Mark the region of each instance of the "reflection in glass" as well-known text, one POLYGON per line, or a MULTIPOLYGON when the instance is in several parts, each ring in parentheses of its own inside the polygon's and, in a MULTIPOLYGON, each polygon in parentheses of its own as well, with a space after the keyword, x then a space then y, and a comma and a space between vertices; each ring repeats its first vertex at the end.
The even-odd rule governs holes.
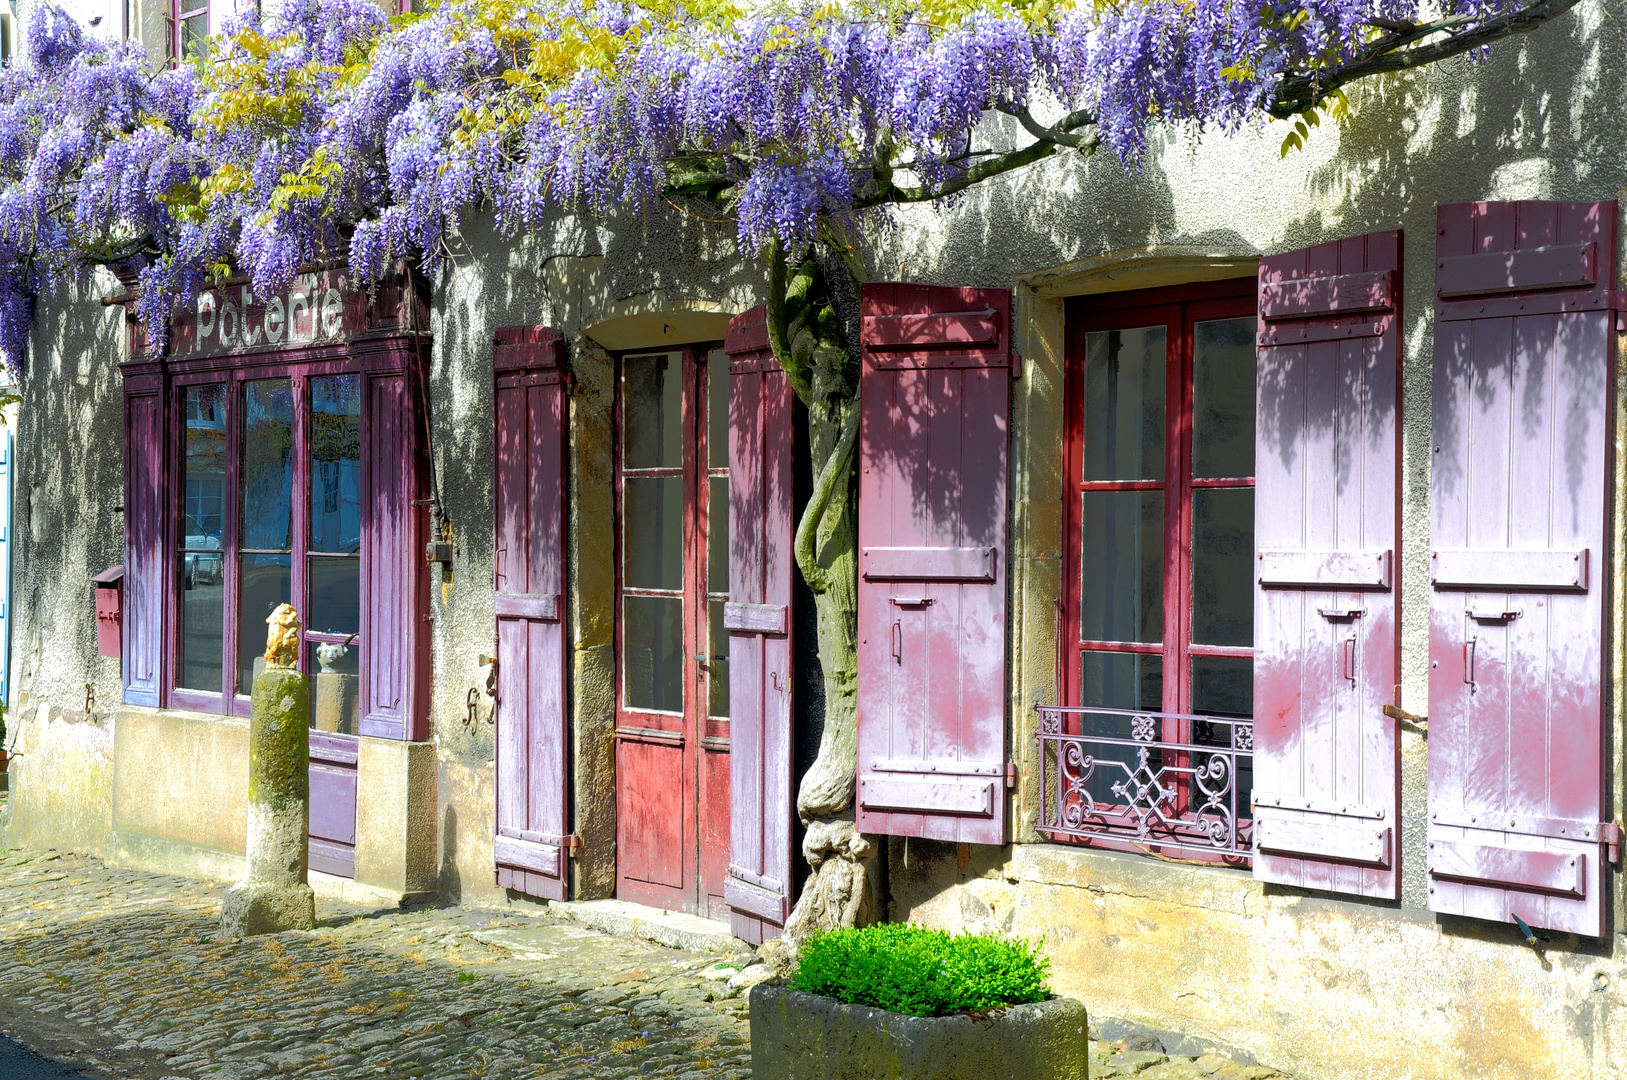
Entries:
POLYGON ((1081 640, 1140 642, 1161 641, 1163 607, 1163 493, 1158 491, 1096 492, 1083 493, 1083 532, 1081 640))
POLYGON ((358 707, 360 650, 358 644, 308 643, 306 654, 306 670, 309 675, 311 703, 311 727, 321 731, 355 734, 358 707))
POLYGON ((682 628, 682 599, 665 597, 625 596, 623 635, 624 703, 629 708, 682 713, 685 667, 682 628))
POLYGON ((728 477, 714 477, 709 478, 710 485, 708 509, 708 590, 713 593, 726 593, 730 590, 729 573, 729 529, 730 517, 728 477))
POLYGON ((1191 639, 1194 643, 1250 647, 1253 643, 1254 491, 1250 488, 1207 488, 1192 491, 1192 594, 1191 639))
POLYGON ((218 693, 222 690, 225 580, 223 561, 224 501, 227 448, 226 421, 226 388, 222 383, 187 387, 182 392, 182 410, 185 424, 182 468, 184 497, 180 563, 181 593, 177 684, 183 688, 218 693))
POLYGON ((623 388, 624 464, 627 469, 682 467, 682 362, 679 354, 642 355, 623 358, 623 388))
POLYGON ((361 376, 352 374, 311 379, 310 454, 310 550, 325 552, 358 552, 360 548, 360 458, 361 376))
POLYGON ((729 661, 730 641, 728 632, 724 625, 724 600, 711 600, 709 604, 709 630, 711 650, 710 673, 708 681, 710 689, 709 715, 716 717, 726 717, 730 715, 730 672, 729 661))
POLYGON ((719 349, 708 354, 708 468, 720 469, 729 467, 729 411, 731 378, 729 370, 728 354, 719 349))
POLYGON ((1197 477, 1248 477, 1254 474, 1256 373, 1255 320, 1249 317, 1195 323, 1194 332, 1193 377, 1193 475, 1197 477))
POLYGON ((1084 384, 1084 480, 1162 480, 1165 475, 1165 406, 1167 351, 1167 328, 1158 326, 1088 333, 1086 337, 1084 384))
POLYGON ((310 632, 328 634, 355 634, 359 632, 359 559, 340 557, 311 557, 308 561, 308 581, 309 609, 305 629, 310 632))
POLYGON ((194 573, 189 586, 184 580, 181 594, 177 685, 188 689, 218 693, 222 691, 223 671, 223 643, 224 575, 218 573, 207 579, 195 575, 194 554, 182 554, 184 578, 189 571, 194 573))
POLYGON ((241 533, 238 546, 250 550, 288 550, 290 541, 293 410, 291 379, 282 378, 245 382, 241 461, 241 533))
POLYGON ((682 548, 683 542, 683 481, 681 477, 646 477, 626 476, 624 480, 624 507, 625 551, 624 583, 626 587, 679 590, 683 588, 682 548))
MULTIPOLYGON (((1086 652, 1081 657, 1081 705, 1109 708, 1162 711, 1162 655, 1086 652)), ((1136 749, 1122 745, 1086 742, 1084 751, 1097 759, 1096 769, 1086 786, 1097 803, 1108 805, 1123 804, 1124 799, 1112 791, 1113 784, 1123 782, 1138 766, 1136 749)), ((1080 718, 1082 735, 1097 735, 1120 739, 1131 739, 1132 724, 1130 717, 1085 713, 1080 718)), ((1155 771, 1162 762, 1161 752, 1155 750, 1150 753, 1149 764, 1155 771)), ((1154 734, 1161 739, 1165 733, 1160 729, 1154 734)))
POLYGON ((239 695, 251 694, 254 676, 263 668, 268 629, 266 619, 279 604, 290 602, 291 564, 290 555, 261 555, 239 556, 239 592, 237 626, 238 633, 236 690, 239 695))
MULTIPOLYGON (((1252 660, 1248 658, 1214 657, 1194 657, 1191 662, 1191 706, 1194 713, 1221 717, 1246 719, 1252 717, 1252 660)), ((1240 818, 1250 818, 1252 786, 1252 756, 1238 759, 1237 795, 1240 818)), ((1198 744, 1229 746, 1232 729, 1225 725, 1196 722, 1191 740, 1198 744)))

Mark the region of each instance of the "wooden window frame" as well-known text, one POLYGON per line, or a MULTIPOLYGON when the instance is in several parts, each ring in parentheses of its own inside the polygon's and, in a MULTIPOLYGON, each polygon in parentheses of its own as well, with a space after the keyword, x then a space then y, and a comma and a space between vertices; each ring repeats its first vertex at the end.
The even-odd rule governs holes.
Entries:
MULTIPOLYGON (((1064 656, 1060 682, 1066 704, 1080 705, 1083 690, 1080 665, 1087 652, 1157 655, 1164 659, 1163 696, 1157 711, 1185 714, 1190 710, 1190 660, 1194 657, 1254 658, 1254 648, 1191 643, 1192 569, 1192 491, 1209 488, 1253 488, 1254 478, 1192 478, 1193 328, 1197 322, 1254 315, 1257 309, 1255 277, 1079 298, 1069 302, 1064 467, 1065 485, 1063 573, 1064 656), (1082 386, 1085 339, 1092 332, 1156 325, 1162 322, 1168 329, 1165 408, 1165 479, 1160 481, 1086 481, 1082 479, 1085 422, 1082 386), (1155 490, 1164 492, 1163 628, 1161 643, 1086 641, 1080 635, 1082 608, 1082 496, 1088 492, 1155 490)), ((1185 732, 1166 731, 1162 738, 1181 739, 1185 732)))
POLYGON ((212 13, 212 0, 170 0, 169 11, 171 59, 177 63, 186 59, 183 49, 185 37, 185 23, 190 20, 201 19, 204 25, 205 39, 210 34, 212 13))

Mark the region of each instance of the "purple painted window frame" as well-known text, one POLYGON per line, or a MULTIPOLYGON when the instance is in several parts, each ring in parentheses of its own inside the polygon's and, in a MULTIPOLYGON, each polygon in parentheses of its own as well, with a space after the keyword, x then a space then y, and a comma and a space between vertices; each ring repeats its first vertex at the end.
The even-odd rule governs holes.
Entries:
MULTIPOLYGON (((307 446, 309 378, 350 373, 362 375, 362 489, 364 494, 361 581, 362 642, 359 735, 419 741, 428 738, 428 569, 417 554, 428 531, 427 509, 420 505, 428 476, 418 380, 423 339, 398 333, 305 347, 248 351, 139 366, 144 371, 158 365, 162 378, 162 415, 160 549, 163 561, 159 632, 162 642, 159 706, 246 716, 248 696, 204 693, 176 687, 181 576, 173 529, 185 507, 181 473, 183 446, 182 395, 187 386, 224 382, 234 388, 228 399, 227 529, 222 554, 229 585, 223 617, 223 672, 236 668, 236 522, 239 384, 250 380, 293 377, 301 406, 295 411, 295 446, 307 446), (395 419, 409 434, 389 447, 398 457, 400 513, 405 538, 387 567, 379 565, 373 533, 381 527, 370 503, 374 486, 375 387, 388 378, 403 380, 406 415, 395 419), (406 672, 396 708, 387 716, 375 716, 369 710, 370 649, 399 649, 399 669, 406 672), (377 624, 375 608, 394 614, 397 625, 387 634, 369 633, 377 624)), ((290 595, 303 598, 306 572, 309 463, 297 452, 294 457, 294 497, 290 595)), ((132 353, 144 336, 132 332, 132 353)), ((127 444, 127 455, 140 450, 127 444)))

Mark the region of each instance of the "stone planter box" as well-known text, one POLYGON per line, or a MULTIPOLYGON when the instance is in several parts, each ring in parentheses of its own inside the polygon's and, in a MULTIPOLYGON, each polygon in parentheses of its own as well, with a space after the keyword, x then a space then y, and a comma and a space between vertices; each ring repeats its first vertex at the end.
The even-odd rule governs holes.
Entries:
POLYGON ((749 1000, 753 1080, 1086 1080, 1090 1045, 1084 1004, 1067 997, 1007 1008, 984 1020, 965 1016, 918 1018, 796 991, 779 984, 764 983, 752 988, 749 1000))

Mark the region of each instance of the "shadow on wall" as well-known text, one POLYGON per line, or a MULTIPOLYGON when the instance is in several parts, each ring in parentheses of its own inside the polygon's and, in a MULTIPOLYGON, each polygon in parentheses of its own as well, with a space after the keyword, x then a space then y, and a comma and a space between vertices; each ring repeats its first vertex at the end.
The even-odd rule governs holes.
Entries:
POLYGON ((124 309, 103 306, 98 299, 121 290, 110 274, 98 273, 85 282, 38 299, 29 358, 22 374, 15 512, 12 625, 13 703, 23 694, 66 711, 84 713, 89 683, 93 715, 109 713, 122 699, 120 660, 98 657, 92 574, 123 562, 123 390, 119 364, 124 354, 124 309))

